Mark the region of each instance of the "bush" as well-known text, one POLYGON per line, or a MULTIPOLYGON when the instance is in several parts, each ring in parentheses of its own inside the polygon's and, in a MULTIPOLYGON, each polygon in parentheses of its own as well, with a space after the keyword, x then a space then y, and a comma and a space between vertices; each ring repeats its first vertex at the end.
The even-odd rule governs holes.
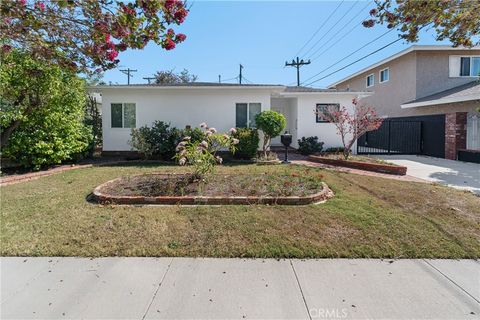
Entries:
POLYGON ((182 131, 181 136, 184 137, 190 137, 190 141, 195 142, 201 142, 204 138, 204 132, 199 128, 187 128, 183 130, 182 131))
POLYGON ((182 132, 178 129, 169 125, 171 124, 160 121, 155 121, 151 127, 144 126, 137 129, 132 129, 131 134, 131 139, 129 142, 132 148, 140 152, 148 159, 153 157, 165 160, 171 160, 175 155, 175 149, 182 136, 182 132))
POLYGON ((326 153, 343 153, 345 148, 343 147, 330 147, 325 150, 326 153))
POLYGON ((39 169, 44 166, 60 163, 65 160, 74 160, 83 156, 88 148, 92 139, 91 127, 85 126, 83 122, 86 91, 84 81, 78 77, 75 73, 62 69, 56 65, 49 65, 13 49, 10 53, 4 53, 1 58, 0 69, 0 90, 1 94, 0 109, 0 127, 2 134, 2 155, 10 158, 14 161, 28 168, 39 169))
POLYGON ((309 137, 303 137, 300 139, 298 139, 298 146, 299 144, 298 151, 303 155, 309 155, 321 152, 323 148, 324 143, 322 142, 318 142, 318 137, 316 136, 313 136, 309 137))
POLYGON ((278 136, 285 129, 286 125, 286 120, 284 115, 280 113, 276 112, 272 110, 266 110, 256 115, 255 120, 257 128, 262 131, 264 135, 263 146, 263 156, 266 157, 268 148, 270 147, 271 139, 278 136))
POLYGON ((243 159, 251 159, 256 157, 260 138, 259 140, 258 130, 251 128, 237 128, 233 133, 233 137, 239 140, 239 142, 236 147, 238 147, 234 155, 236 158, 243 159))

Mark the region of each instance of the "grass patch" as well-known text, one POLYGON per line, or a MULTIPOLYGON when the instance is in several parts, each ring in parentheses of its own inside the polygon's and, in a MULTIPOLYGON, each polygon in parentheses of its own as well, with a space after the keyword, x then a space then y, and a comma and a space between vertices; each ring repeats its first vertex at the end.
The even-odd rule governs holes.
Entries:
POLYGON ((8 256, 177 256, 308 258, 328 257, 441 258, 480 258, 480 198, 468 193, 436 185, 399 181, 297 166, 262 166, 250 165, 222 166, 218 168, 218 174, 321 175, 337 196, 323 204, 303 206, 268 206, 264 205, 242 206, 104 206, 87 202, 86 198, 97 185, 120 176, 133 174, 185 172, 184 168, 151 164, 86 168, 69 171, 27 182, 1 187, 1 255, 8 256))

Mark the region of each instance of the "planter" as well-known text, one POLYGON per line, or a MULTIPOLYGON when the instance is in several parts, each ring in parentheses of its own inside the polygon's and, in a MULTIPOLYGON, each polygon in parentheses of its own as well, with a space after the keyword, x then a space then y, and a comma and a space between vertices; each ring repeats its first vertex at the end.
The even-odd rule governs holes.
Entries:
MULTIPOLYGON (((324 182, 321 182, 321 189, 314 193, 303 196, 211 196, 157 196, 115 195, 108 192, 108 189, 113 186, 123 178, 117 178, 100 185, 94 189, 92 196, 93 200, 99 203, 108 204, 146 205, 177 205, 181 204, 186 205, 251 205, 255 204, 278 205, 307 205, 324 201, 334 196, 333 192, 329 188, 324 182)), ((162 178, 167 179, 180 175, 154 174, 162 178)))
POLYGON ((406 175, 407 167, 386 164, 355 161, 339 159, 335 159, 327 158, 319 156, 309 156, 307 160, 314 162, 326 164, 334 166, 345 167, 362 170, 388 174, 399 175, 406 175))

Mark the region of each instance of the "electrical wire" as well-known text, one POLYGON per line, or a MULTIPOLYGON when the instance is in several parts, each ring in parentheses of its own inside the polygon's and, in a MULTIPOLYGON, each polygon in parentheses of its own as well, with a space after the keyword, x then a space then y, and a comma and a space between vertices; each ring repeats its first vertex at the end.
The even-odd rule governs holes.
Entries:
POLYGON ((323 27, 336 12, 343 3, 346 0, 342 0, 339 4, 334 10, 321 25, 313 34, 310 38, 300 49, 295 55, 296 56, 298 56, 301 52, 313 39, 323 27))

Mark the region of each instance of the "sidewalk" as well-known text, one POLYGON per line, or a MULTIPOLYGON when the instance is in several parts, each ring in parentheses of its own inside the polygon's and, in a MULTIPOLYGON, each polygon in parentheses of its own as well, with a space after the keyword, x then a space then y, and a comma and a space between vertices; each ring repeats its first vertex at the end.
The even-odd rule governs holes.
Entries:
POLYGON ((184 319, 188 318, 239 319, 365 319, 413 319, 480 319, 480 262, 473 260, 372 260, 331 259, 311 260, 176 258, 33 258, 13 257, 1 259, 1 318, 83 319, 184 319))

